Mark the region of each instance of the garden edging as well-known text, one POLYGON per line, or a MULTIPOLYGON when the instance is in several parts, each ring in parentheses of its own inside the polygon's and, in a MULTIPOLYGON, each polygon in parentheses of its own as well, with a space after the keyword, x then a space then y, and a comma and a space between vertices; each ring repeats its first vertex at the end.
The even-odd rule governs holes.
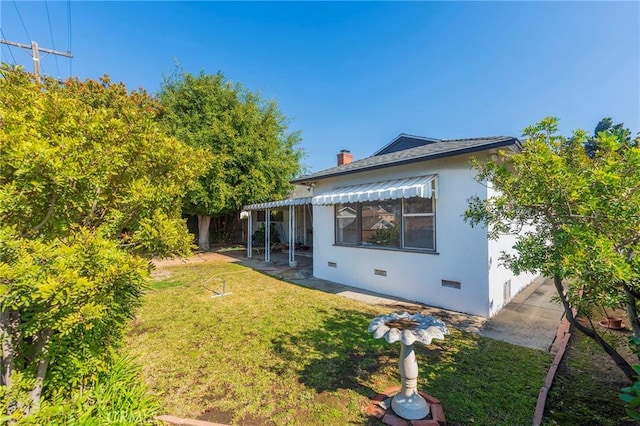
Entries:
POLYGON ((571 335, 570 331, 570 324, 565 315, 562 319, 557 331, 556 336, 550 350, 551 354, 555 352, 555 356, 545 378, 545 384, 540 388, 532 424, 534 426, 538 426, 542 423, 549 390, 550 390, 556 375, 559 366, 565 353, 571 335))

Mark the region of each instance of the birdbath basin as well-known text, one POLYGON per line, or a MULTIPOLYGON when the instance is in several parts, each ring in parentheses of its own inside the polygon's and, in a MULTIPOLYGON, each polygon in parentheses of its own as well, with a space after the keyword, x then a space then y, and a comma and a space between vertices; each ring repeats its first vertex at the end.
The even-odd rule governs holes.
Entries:
POLYGON ((398 416, 408 420, 418 420, 427 417, 430 411, 428 402, 419 394, 417 389, 418 369, 413 343, 418 342, 428 345, 434 338, 443 340, 449 332, 444 322, 432 316, 419 313, 413 314, 403 312, 378 316, 371 321, 368 330, 376 339, 383 338, 389 343, 401 342, 401 349, 399 367, 401 378, 401 391, 392 398, 391 407, 398 416))

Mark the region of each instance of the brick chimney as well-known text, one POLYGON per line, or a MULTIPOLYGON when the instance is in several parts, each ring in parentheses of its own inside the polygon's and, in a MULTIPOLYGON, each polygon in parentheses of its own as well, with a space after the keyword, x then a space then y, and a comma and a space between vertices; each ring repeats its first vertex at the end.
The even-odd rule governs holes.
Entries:
POLYGON ((339 154, 337 156, 337 165, 339 166, 351 163, 353 160, 353 155, 351 154, 349 150, 341 150, 339 154))

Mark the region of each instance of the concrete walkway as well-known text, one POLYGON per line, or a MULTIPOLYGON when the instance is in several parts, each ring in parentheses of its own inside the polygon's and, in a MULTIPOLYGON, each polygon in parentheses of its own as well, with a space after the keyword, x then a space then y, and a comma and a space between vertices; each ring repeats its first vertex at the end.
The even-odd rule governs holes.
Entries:
POLYGON ((563 310, 560 304, 551 301, 556 292, 551 279, 540 279, 535 281, 517 295, 495 316, 490 319, 428 306, 422 304, 316 278, 312 276, 312 258, 296 257, 298 264, 296 268, 288 267, 288 257, 272 254, 272 262, 268 264, 259 257, 247 259, 244 252, 230 252, 228 253, 202 253, 185 260, 155 262, 157 266, 198 262, 216 261, 237 262, 251 268, 305 287, 350 298, 366 303, 388 307, 391 310, 404 310, 434 315, 453 327, 517 345, 545 351, 549 351, 555 338, 558 327, 563 316, 563 310))
POLYGON ((496 315, 488 320, 480 331, 481 335, 513 344, 546 351, 550 351, 554 339, 564 313, 561 304, 551 300, 557 294, 552 279, 540 278, 529 285, 518 294, 496 315))

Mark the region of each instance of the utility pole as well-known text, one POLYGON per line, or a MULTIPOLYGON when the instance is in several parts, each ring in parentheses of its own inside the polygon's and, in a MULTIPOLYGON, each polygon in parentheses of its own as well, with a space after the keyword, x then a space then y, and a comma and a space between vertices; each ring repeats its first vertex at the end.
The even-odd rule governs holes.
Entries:
POLYGON ((8 45, 26 49, 30 49, 32 52, 32 57, 34 64, 34 73, 36 77, 36 81, 40 84, 40 61, 39 52, 63 56, 70 58, 74 58, 70 52, 63 52, 45 48, 40 48, 37 43, 38 42, 32 41, 30 45, 25 44, 2 39, 0 39, 0 44, 6 44, 8 45))

